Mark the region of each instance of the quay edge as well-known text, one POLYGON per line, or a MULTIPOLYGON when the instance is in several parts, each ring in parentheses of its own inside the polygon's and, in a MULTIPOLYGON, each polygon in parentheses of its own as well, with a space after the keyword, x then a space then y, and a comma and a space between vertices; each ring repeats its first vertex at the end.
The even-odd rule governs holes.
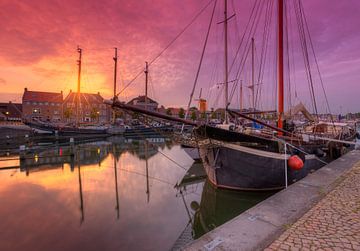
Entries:
POLYGON ((348 173, 356 163, 360 161, 360 150, 354 150, 334 161, 287 188, 277 193, 241 214, 235 218, 208 233, 184 247, 183 250, 262 250, 274 241, 288 228, 300 218, 327 194, 335 188, 341 181, 345 179, 348 173))

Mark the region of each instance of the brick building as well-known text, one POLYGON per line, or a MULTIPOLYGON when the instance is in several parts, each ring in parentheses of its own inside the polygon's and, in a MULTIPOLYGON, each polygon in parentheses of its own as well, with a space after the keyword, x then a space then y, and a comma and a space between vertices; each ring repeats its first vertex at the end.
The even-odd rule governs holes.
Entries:
POLYGON ((63 112, 62 110, 63 96, 63 92, 57 93, 50 92, 30 91, 25 87, 24 92, 22 99, 22 110, 23 116, 22 116, 24 120, 38 120, 52 122, 57 122, 62 120, 62 116, 63 112))
POLYGON ((22 119, 22 104, 18 103, 13 103, 10 101, 7 103, 0 103, 0 120, 9 121, 21 121, 22 119))
MULTIPOLYGON (((79 118, 79 123, 109 123, 111 116, 111 108, 103 103, 103 98, 99 92, 96 94, 84 93, 80 93, 79 118)), ((77 93, 70 90, 69 94, 66 97, 63 102, 63 106, 64 122, 71 122, 76 123, 76 107, 77 93)))

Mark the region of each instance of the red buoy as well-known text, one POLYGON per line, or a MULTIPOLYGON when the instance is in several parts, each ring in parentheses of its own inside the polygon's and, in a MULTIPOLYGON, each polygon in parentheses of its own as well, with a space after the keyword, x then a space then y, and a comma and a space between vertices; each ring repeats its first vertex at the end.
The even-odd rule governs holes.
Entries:
POLYGON ((304 164, 304 163, 301 158, 297 155, 295 155, 291 156, 288 160, 288 166, 293 170, 299 170, 303 168, 304 164))

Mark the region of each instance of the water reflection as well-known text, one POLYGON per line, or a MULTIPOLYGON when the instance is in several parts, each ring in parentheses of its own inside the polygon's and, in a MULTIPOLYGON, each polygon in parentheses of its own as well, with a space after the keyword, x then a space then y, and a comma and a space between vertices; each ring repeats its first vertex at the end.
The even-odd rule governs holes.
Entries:
POLYGON ((178 195, 182 198, 188 217, 188 222, 184 229, 179 236, 173 247, 174 251, 180 248, 180 247, 194 239, 196 239, 208 232, 230 220, 260 202, 273 194, 273 192, 245 192, 230 190, 218 189, 214 186, 206 179, 206 175, 201 163, 194 163, 188 172, 177 187, 178 191, 178 195), (197 199, 193 200, 186 200, 187 195, 197 192, 200 183, 202 186, 202 190, 200 202, 197 199))
POLYGON ((5 157, 9 159, 18 158, 17 163, 12 160, 2 161, 2 166, 10 165, 12 169, 1 169, 0 174, 1 183, 0 188, 0 250, 119 250, 164 250, 175 249, 235 216, 250 205, 259 201, 251 196, 218 191, 205 181, 206 176, 201 164, 193 162, 181 148, 169 140, 162 138, 134 140, 117 137, 104 141, 71 146, 42 147, 24 155, 5 157))

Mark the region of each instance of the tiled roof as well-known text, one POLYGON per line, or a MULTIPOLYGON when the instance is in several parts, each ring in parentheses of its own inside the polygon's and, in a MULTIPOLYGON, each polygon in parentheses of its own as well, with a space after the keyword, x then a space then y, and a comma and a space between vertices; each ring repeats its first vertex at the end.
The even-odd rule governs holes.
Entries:
MULTIPOLYGON (((128 104, 133 105, 134 105, 134 101, 145 103, 145 96, 143 95, 144 96, 139 96, 135 98, 134 98, 128 102, 128 104)), ((152 99, 148 97, 147 99, 149 104, 158 104, 157 102, 152 99)))
MULTIPOLYGON (((88 104, 95 103, 103 103, 103 98, 99 93, 95 94, 87 93, 80 93, 80 103, 90 103, 88 104)), ((64 103, 71 102, 71 103, 75 103, 77 98, 77 93, 75 92, 70 92, 64 100, 64 103)))
POLYGON ((34 91, 29 91, 25 90, 22 99, 23 103, 28 101, 45 102, 53 102, 62 103, 63 101, 63 94, 61 93, 46 92, 34 91))
POLYGON ((17 118, 21 118, 22 116, 22 104, 16 103, 12 103, 8 102, 10 103, 0 103, 0 113, 4 115, 6 117, 17 118), (7 113, 8 111, 8 115, 7 113))

